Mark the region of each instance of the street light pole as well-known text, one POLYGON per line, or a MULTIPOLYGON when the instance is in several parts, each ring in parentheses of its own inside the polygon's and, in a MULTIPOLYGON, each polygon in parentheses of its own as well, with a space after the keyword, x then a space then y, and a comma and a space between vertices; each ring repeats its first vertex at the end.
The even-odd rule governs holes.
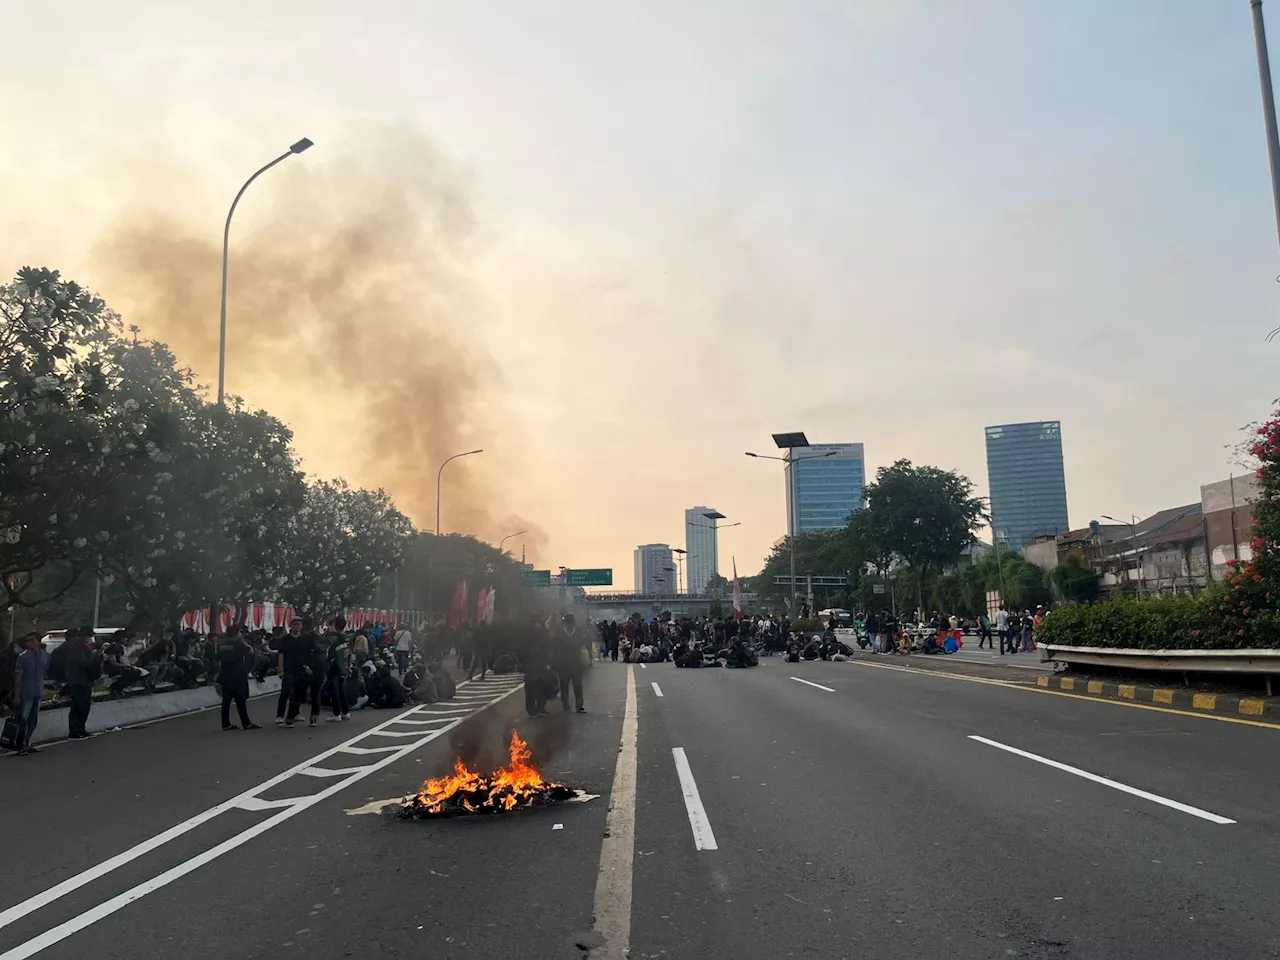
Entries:
MULTIPOLYGON (((1128 524, 1131 529, 1131 545, 1139 564, 1139 596, 1145 596, 1145 580, 1144 559, 1138 548, 1136 528, 1137 515, 1131 513, 1131 519, 1128 524)), ((1110 520, 1118 524, 1124 524, 1124 522, 1108 515, 1101 515, 1103 519, 1110 520)))
POLYGON ((312 141, 305 137, 290 146, 288 150, 253 173, 236 194, 228 212, 224 227, 222 259, 219 343, 219 357, 217 399, 218 406, 223 407, 225 403, 226 329, 229 246, 229 233, 233 216, 239 201, 247 189, 260 175, 293 155, 302 153, 313 145, 312 141))
POLYGON ((796 477, 794 464, 808 460, 820 459, 837 455, 838 451, 830 451, 810 457, 794 457, 794 447, 787 446, 787 457, 782 457, 746 452, 747 456, 758 459, 776 460, 784 463, 784 470, 788 472, 788 492, 790 575, 790 610, 794 617, 796 613, 796 536, 798 532, 798 515, 796 509, 796 477))
POLYGON ((432 552, 432 562, 429 566, 428 575, 428 599, 427 612, 429 618, 433 609, 434 578, 432 569, 438 560, 439 547, 443 533, 441 526, 441 486, 443 469, 450 462, 458 458, 483 453, 483 448, 451 455, 443 461, 438 470, 437 481, 436 519, 434 548, 432 552))
POLYGON ((499 548, 500 554, 503 550, 503 545, 508 540, 527 533, 527 530, 522 530, 504 537, 500 541, 499 548))
POLYGON ((1262 8, 1262 0, 1250 0, 1264 116, 1268 154, 1278 235, 1280 237, 1280 136, 1278 132, 1272 78, 1262 8))

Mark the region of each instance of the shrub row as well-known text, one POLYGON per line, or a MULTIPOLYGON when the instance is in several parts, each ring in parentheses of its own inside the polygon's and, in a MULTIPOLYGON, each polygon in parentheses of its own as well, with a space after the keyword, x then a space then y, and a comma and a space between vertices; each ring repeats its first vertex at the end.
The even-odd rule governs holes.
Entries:
POLYGON ((1223 603, 1229 602, 1220 589, 1195 597, 1125 598, 1094 604, 1067 604, 1056 608, 1045 620, 1037 636, 1037 642, 1065 645, 1144 649, 1280 649, 1280 614, 1273 610, 1259 610, 1248 615, 1224 615, 1223 603))

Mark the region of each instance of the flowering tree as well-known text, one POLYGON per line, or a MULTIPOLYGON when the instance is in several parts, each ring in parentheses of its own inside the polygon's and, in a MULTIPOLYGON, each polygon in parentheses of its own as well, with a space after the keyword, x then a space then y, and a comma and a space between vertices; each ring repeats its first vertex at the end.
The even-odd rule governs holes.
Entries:
POLYGON ((1261 497, 1255 505, 1251 542, 1251 558, 1246 561, 1231 560, 1220 590, 1207 598, 1207 617, 1193 631, 1206 645, 1232 647, 1280 647, 1280 410, 1269 419, 1258 426, 1249 452, 1257 461, 1257 476, 1261 486, 1261 497))
POLYGON ((98 478, 110 466, 103 452, 97 415, 108 391, 100 372, 105 353, 121 323, 101 301, 50 269, 22 268, 14 282, 0 287, 0 586, 6 604, 32 605, 56 597, 70 587, 82 568, 87 524, 96 504, 98 478))
POLYGON ((316 482, 307 485, 303 505, 289 525, 289 533, 282 545, 282 563, 287 570, 279 597, 298 609, 306 609, 322 617, 341 610, 362 605, 373 596, 381 576, 400 567, 413 534, 412 524, 394 505, 384 490, 352 489, 341 480, 316 482))
POLYGON ((164 345, 135 339, 112 345, 103 371, 111 390, 101 418, 105 451, 139 452, 122 468, 102 477, 96 530, 90 546, 101 558, 103 572, 122 585, 139 619, 158 629, 173 623, 181 612, 224 600, 246 600, 272 595, 285 580, 278 545, 287 534, 288 523, 302 505, 303 483, 289 446, 292 434, 285 425, 263 412, 245 412, 237 402, 225 410, 204 402, 164 345))

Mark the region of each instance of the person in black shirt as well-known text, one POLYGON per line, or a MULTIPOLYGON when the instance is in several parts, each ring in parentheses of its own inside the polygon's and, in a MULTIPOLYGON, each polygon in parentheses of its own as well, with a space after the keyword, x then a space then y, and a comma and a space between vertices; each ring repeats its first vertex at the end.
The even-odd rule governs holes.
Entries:
POLYGON ((302 620, 300 634, 297 639, 299 646, 296 656, 300 672, 291 694, 285 725, 292 726, 300 711, 303 695, 308 697, 310 704, 309 726, 317 726, 320 707, 321 688, 325 677, 326 649, 322 639, 316 634, 313 621, 308 617, 302 620))
MULTIPOLYGON (((303 650, 302 633, 302 620, 296 617, 290 622, 288 633, 274 640, 277 657, 277 672, 282 680, 277 705, 276 726, 291 724, 292 720, 286 721, 286 709, 291 703, 295 703, 303 695, 298 688, 305 679, 302 669, 303 650)), ((290 717, 297 717, 296 705, 289 713, 290 717)))
POLYGON ((249 667, 253 654, 252 649, 243 637, 241 625, 231 624, 217 646, 216 651, 219 668, 218 682, 221 690, 221 719, 223 732, 236 729, 230 722, 230 706, 234 700, 242 729, 260 729, 259 725, 251 722, 247 709, 249 667))

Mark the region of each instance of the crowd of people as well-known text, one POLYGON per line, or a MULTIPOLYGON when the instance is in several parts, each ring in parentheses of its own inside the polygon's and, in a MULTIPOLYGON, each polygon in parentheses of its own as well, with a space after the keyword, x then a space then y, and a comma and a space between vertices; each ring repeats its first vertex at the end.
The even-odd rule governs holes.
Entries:
POLYGON ((458 683, 445 665, 450 659, 466 677, 523 672, 527 676, 526 705, 531 716, 546 715, 548 702, 558 698, 567 712, 571 695, 576 712, 585 713, 583 670, 590 663, 589 642, 572 615, 561 612, 546 618, 535 614, 522 623, 512 621, 414 630, 405 623, 374 623, 350 631, 341 614, 319 622, 307 616, 296 617, 286 626, 248 631, 236 623, 209 637, 184 629, 156 639, 128 628, 101 635, 89 627, 71 628, 55 643, 33 632, 0 649, 0 715, 10 712, 4 745, 23 755, 40 752, 33 742, 42 707, 60 699, 68 705, 68 738, 84 740, 95 696, 109 699, 216 684, 221 696, 221 726, 224 731, 261 729, 249 714, 250 681, 279 675, 275 725, 288 728, 303 723, 315 727, 326 708, 331 722, 349 721, 353 709, 394 707, 452 699, 458 683))
MULTIPOLYGON (((185 629, 157 639, 126 628, 101 637, 89 627, 72 628, 50 653, 39 634, 27 634, 0 651, 0 710, 12 712, 5 745, 22 754, 38 752, 32 741, 42 705, 51 694, 67 701, 69 738, 84 739, 95 692, 113 698, 217 683, 220 692, 222 730, 259 729, 248 714, 249 680, 280 676, 275 721, 277 726, 315 725, 326 707, 333 723, 348 720, 352 711, 452 698, 457 684, 444 664, 449 660, 468 678, 521 672, 525 678, 526 711, 533 717, 547 714, 547 704, 559 698, 563 710, 585 713, 583 673, 594 657, 630 663, 672 662, 680 668, 755 667, 761 655, 782 655, 788 661, 845 659, 853 654, 852 642, 874 654, 955 652, 969 623, 938 613, 911 623, 885 610, 850 617, 843 631, 831 619, 818 631, 805 631, 785 616, 718 617, 605 620, 580 628, 573 614, 561 610, 553 615, 453 627, 441 623, 418 631, 403 623, 374 623, 350 630, 341 614, 320 622, 306 616, 293 618, 289 625, 249 631, 236 624, 210 637, 185 629)), ((981 648, 998 642, 1001 654, 1032 650, 1045 609, 1015 611, 1001 604, 993 617, 984 614, 973 625, 981 648)))

